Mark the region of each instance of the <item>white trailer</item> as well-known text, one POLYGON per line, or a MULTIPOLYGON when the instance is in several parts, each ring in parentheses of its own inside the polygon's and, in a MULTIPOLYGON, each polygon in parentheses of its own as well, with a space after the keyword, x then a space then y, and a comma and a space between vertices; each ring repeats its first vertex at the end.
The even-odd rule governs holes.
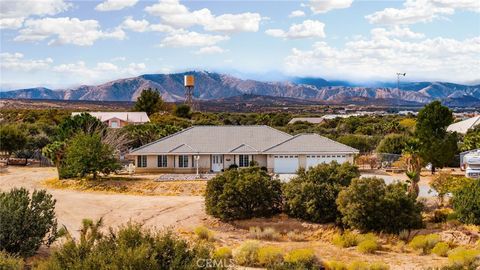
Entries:
POLYGON ((480 178, 480 149, 476 151, 472 152, 464 156, 463 161, 464 159, 465 169, 465 176, 471 178, 480 178))

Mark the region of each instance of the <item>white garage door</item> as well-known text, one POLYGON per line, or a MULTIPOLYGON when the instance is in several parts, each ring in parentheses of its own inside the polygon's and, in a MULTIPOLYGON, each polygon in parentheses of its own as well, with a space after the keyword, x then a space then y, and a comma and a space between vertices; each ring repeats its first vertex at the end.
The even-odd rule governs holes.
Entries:
POLYGON ((298 156, 296 155, 277 155, 275 156, 274 157, 274 172, 277 173, 295 173, 297 170, 299 165, 298 156))
POLYGON ((307 155, 306 160, 306 165, 307 169, 322 163, 330 163, 335 160, 337 163, 341 164, 347 161, 346 155, 342 155, 332 154, 330 155, 307 155))

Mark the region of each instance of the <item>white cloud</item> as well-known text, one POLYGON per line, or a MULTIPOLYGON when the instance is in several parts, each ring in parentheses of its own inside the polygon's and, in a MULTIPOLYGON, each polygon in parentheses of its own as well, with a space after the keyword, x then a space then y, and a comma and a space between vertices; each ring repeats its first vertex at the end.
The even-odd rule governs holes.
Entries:
POLYGON ((453 15, 456 9, 467 10, 478 12, 480 12, 480 1, 476 0, 406 0, 403 9, 389 8, 374 13, 366 16, 365 17, 370 23, 392 25, 412 24, 419 22, 428 22, 446 15, 453 15))
POLYGON ((251 12, 236 14, 224 14, 217 16, 213 15, 210 10, 205 8, 193 11, 189 11, 187 7, 183 5, 177 0, 159 0, 159 2, 153 5, 146 7, 145 10, 152 15, 157 16, 165 23, 172 26, 186 28, 196 25, 200 25, 207 31, 228 32, 226 33, 241 32, 257 32, 259 28, 259 24, 262 18, 259 13, 249 13, 251 12))
POLYGON ((294 24, 289 27, 288 32, 281 29, 269 29, 265 31, 266 34, 274 37, 278 37, 287 39, 291 39, 308 38, 315 37, 324 38, 325 34, 324 30, 325 24, 319 21, 310 20, 306 20, 299 24, 294 24))
POLYGON ((21 27, 24 20, 28 17, 34 15, 38 16, 53 15, 57 14, 66 10, 72 5, 67 3, 63 0, 34 0, 12 1, 7 0, 5 1, 0 1, 0 28, 6 28, 15 29, 21 27))
POLYGON ((94 20, 82 20, 75 18, 64 17, 62 18, 57 18, 31 19, 26 21, 23 28, 19 31, 19 35, 15 37, 14 41, 41 41, 49 39, 48 45, 56 44, 60 45, 67 44, 72 44, 80 46, 91 46, 97 39, 117 39, 121 40, 125 38, 125 34, 124 31, 118 28, 109 32, 103 32, 100 28, 98 21, 94 20))
POLYGON ((35 70, 40 70, 48 68, 53 62, 52 58, 48 58, 37 60, 32 60, 24 59, 24 55, 20 53, 0 53, 0 69, 3 71, 18 71, 29 72, 35 70))
POLYGON ((480 67, 478 63, 478 56, 480 52, 480 37, 471 38, 461 41, 453 39, 439 37, 431 39, 423 39, 417 42, 399 40, 387 35, 381 38, 377 36, 370 39, 363 39, 347 42, 342 49, 329 46, 326 42, 316 42, 310 50, 292 49, 292 53, 285 59, 285 71, 291 75, 312 76, 322 76, 334 78, 347 77, 354 79, 392 79, 397 71, 405 72, 413 79, 420 79, 466 81, 477 79, 480 72, 480 67))
POLYGON ((107 0, 95 6, 95 10, 100 11, 109 11, 120 10, 125 8, 134 6, 138 1, 139 0, 107 0))
POLYGON ((174 33, 164 38, 161 42, 160 46, 165 47, 194 47, 196 46, 201 47, 208 46, 212 46, 221 41, 229 40, 228 36, 217 35, 203 34, 195 32, 186 32, 182 31, 177 33, 174 33))
POLYGON ((301 10, 295 10, 291 12, 288 17, 293 18, 297 17, 301 17, 305 16, 305 12, 301 10))
POLYGON ((119 28, 129 30, 136 32, 145 32, 149 31, 164 32, 174 32, 175 30, 174 28, 168 25, 160 24, 151 24, 146 20, 144 19, 140 20, 136 20, 129 16, 125 18, 125 19, 119 27, 119 28))
POLYGON ((406 38, 417 39, 423 38, 426 36, 422 33, 420 33, 414 32, 407 27, 393 26, 393 27, 389 29, 381 28, 375 28, 370 31, 373 38, 376 39, 388 37, 406 38))
POLYGON ((93 82, 97 82, 100 80, 105 80, 127 75, 137 75, 146 69, 146 65, 143 63, 130 63, 124 67, 120 67, 112 63, 106 62, 100 62, 93 66, 89 66, 83 61, 77 61, 79 62, 58 65, 53 67, 52 70, 58 73, 75 78, 78 82, 78 78, 79 78, 88 82, 89 83, 93 82))
POLYGON ((196 51, 195 54, 201 55, 202 54, 217 54, 224 53, 226 50, 220 47, 216 46, 209 46, 207 47, 203 47, 196 51))
POLYGON ((309 6, 310 8, 315 14, 320 13, 325 13, 332 10, 337 9, 342 9, 350 7, 353 1, 354 0, 310 0, 310 2, 305 6, 309 6))

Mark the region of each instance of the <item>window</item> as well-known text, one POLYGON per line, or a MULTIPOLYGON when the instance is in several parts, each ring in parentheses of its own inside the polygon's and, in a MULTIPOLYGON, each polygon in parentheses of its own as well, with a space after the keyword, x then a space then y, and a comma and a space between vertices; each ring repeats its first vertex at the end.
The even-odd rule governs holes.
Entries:
POLYGON ((188 156, 186 155, 182 155, 178 156, 178 166, 181 168, 187 168, 189 167, 188 156))
POLYGON ((111 128, 118 128, 118 122, 116 121, 112 121, 111 124, 111 128))
POLYGON ((249 165, 249 155, 239 155, 239 167, 248 167, 249 165))
POLYGON ((165 155, 160 155, 158 156, 157 157, 157 166, 160 167, 167 167, 167 156, 165 155))
POLYGON ((141 155, 143 156, 137 156, 137 167, 147 167, 147 156, 141 155))

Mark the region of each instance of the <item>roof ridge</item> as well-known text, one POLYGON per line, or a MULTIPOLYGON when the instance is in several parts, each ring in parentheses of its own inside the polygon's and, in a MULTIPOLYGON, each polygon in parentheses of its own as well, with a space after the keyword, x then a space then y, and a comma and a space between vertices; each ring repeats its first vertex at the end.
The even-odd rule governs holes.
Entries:
POLYGON ((230 150, 229 153, 230 153, 242 147, 242 146, 246 146, 251 148, 255 150, 256 151, 260 152, 259 150, 254 147, 250 145, 245 143, 241 143, 240 145, 230 150))
POLYGON ((134 152, 144 148, 151 145, 169 138, 184 132, 193 128, 194 126, 190 127, 189 127, 177 132, 164 137, 154 141, 141 146, 137 148, 131 150, 129 153, 130 154, 134 152))
POLYGON ((280 145, 285 143, 303 134, 301 133, 296 135, 295 135, 279 143, 268 148, 262 151, 265 152, 280 145))

